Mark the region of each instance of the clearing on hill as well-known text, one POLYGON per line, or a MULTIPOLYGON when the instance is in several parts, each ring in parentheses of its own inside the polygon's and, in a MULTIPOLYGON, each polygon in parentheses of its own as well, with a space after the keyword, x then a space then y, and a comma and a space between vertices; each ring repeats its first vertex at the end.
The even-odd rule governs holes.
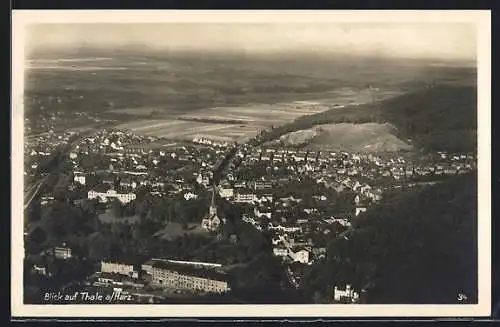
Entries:
POLYGON ((395 127, 388 123, 383 124, 373 123, 358 124, 344 123, 338 124, 327 124, 315 126, 309 129, 297 131, 283 135, 279 140, 286 145, 297 146, 303 146, 308 149, 315 150, 345 151, 358 152, 389 152, 405 150, 411 150, 413 146, 399 139, 394 135, 395 127))

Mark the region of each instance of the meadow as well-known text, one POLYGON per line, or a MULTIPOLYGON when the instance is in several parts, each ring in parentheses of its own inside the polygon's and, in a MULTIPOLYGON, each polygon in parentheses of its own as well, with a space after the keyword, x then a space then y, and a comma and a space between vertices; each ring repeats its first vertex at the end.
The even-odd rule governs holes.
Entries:
POLYGON ((399 139, 394 134, 395 128, 392 124, 366 123, 362 124, 342 123, 337 124, 332 124, 318 125, 308 129, 289 133, 284 135, 280 138, 280 142, 285 145, 302 146, 307 149, 314 150, 345 151, 352 152, 390 152, 413 149, 411 145, 399 139))
MULTIPOLYGON (((324 93, 322 98, 317 100, 302 100, 269 104, 251 104, 238 106, 212 107, 201 109, 181 115, 171 114, 171 118, 161 119, 141 119, 120 124, 116 128, 131 130, 138 135, 153 136, 181 140, 191 140, 196 137, 227 141, 234 141, 241 142, 258 134, 261 130, 289 123, 300 117, 317 114, 331 109, 340 108, 355 104, 363 104, 373 100, 372 92, 356 92, 348 87, 338 90, 324 93)), ((384 99, 398 95, 399 91, 391 90, 383 93, 379 91, 378 98, 384 99)), ((130 109, 131 111, 122 111, 131 114, 133 110, 137 113, 137 109, 130 109)), ((145 111, 150 115, 150 111, 145 111)))
MULTIPOLYGON (((37 119, 55 112, 86 112, 114 122, 118 128, 128 129, 138 134, 178 140, 192 140, 195 136, 226 141, 243 141, 272 126, 281 126, 297 121, 301 125, 301 118, 328 116, 338 110, 343 115, 356 116, 356 106, 399 96, 433 83, 468 80, 474 83, 475 69, 413 60, 398 61, 392 60, 336 56, 330 57, 306 57, 292 54, 278 58, 272 57, 190 53, 162 53, 128 49, 109 52, 93 49, 85 49, 69 53, 64 52, 35 54, 27 61, 25 93, 25 115, 37 119)), ((322 123, 335 123, 329 119, 322 123)), ((371 119, 363 122, 380 122, 371 119)))

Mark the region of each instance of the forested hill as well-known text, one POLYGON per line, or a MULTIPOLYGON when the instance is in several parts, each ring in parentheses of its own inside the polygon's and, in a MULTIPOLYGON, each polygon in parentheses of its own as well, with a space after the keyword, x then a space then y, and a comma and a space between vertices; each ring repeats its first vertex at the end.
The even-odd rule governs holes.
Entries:
POLYGON ((476 149, 477 110, 477 90, 474 86, 441 85, 400 96, 380 105, 380 113, 382 118, 396 126, 401 136, 411 138, 418 145, 431 150, 472 151, 476 149))
POLYGON ((426 88, 413 93, 409 93, 389 100, 381 104, 381 114, 395 124, 401 127, 408 127, 409 132, 420 133, 425 133, 429 131, 448 130, 473 129, 477 128, 476 114, 477 100, 477 92, 476 87, 464 85, 440 85, 430 88, 426 88))
POLYGON ((338 123, 392 123, 396 128, 398 137, 404 140, 411 139, 414 146, 418 148, 430 151, 475 151, 476 147, 477 111, 477 91, 474 85, 442 84, 431 87, 425 88, 393 98, 377 102, 331 109, 317 114, 301 117, 291 123, 272 130, 263 136, 265 140, 273 140, 284 134, 310 128, 316 125, 338 123))
POLYGON ((474 172, 442 183, 409 192, 397 194, 386 198, 384 202, 358 218, 353 224, 355 228, 348 238, 332 241, 328 248, 328 256, 324 263, 313 266, 304 288, 312 297, 321 298, 320 302, 328 302, 331 297, 333 285, 343 285, 350 282, 358 290, 365 289, 364 302, 372 304, 455 304, 460 294, 467 295, 467 303, 477 302, 477 177, 474 172))

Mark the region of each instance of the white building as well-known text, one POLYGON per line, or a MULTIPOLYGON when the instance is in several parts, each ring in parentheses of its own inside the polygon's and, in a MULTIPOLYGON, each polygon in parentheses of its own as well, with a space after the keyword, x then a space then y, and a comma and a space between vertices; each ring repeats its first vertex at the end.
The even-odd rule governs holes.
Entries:
POLYGON ((127 203, 132 201, 136 199, 136 195, 133 193, 128 193, 124 194, 118 193, 114 190, 111 189, 104 193, 91 190, 88 193, 88 199, 97 199, 101 202, 108 202, 108 199, 112 198, 116 198, 117 199, 121 202, 123 203, 127 203))
POLYGON ((359 293, 355 292, 351 287, 351 285, 347 284, 344 289, 339 289, 336 285, 334 288, 334 301, 338 301, 345 300, 349 301, 353 303, 357 302, 359 299, 359 293))
POLYGON ((239 202, 250 203, 254 201, 256 197, 257 196, 253 193, 241 193, 237 192, 235 195, 235 199, 234 197, 235 202, 239 202))
POLYGON ((302 249, 296 252, 291 251, 290 250, 289 255, 294 261, 302 263, 307 264, 309 263, 309 259, 310 255, 309 251, 305 250, 306 249, 302 249))
POLYGON ((257 196, 254 200, 254 202, 260 203, 258 204, 267 203, 265 202, 273 203, 273 195, 271 194, 265 194, 265 195, 258 197, 257 196))
POLYGON ((232 198, 234 196, 234 192, 233 188, 228 188, 220 187, 219 189, 219 193, 222 198, 232 198))
POLYGON ((197 199, 198 197, 199 196, 191 192, 188 192, 184 194, 184 199, 189 201, 189 200, 193 199, 197 199))
POLYGON ((126 179, 125 180, 121 180, 120 182, 120 186, 125 187, 129 187, 135 189, 137 186, 137 182, 126 179))
POLYGON ((275 256, 277 256, 286 257, 288 254, 288 249, 281 247, 276 247, 272 249, 275 256))
POLYGON ((198 184, 206 186, 210 185, 210 177, 208 176, 204 176, 201 174, 199 174, 196 180, 198 184))
POLYGON ((86 181, 86 179, 84 175, 75 175, 74 177, 74 181, 81 184, 81 185, 85 185, 86 181))
POLYGON ((72 251, 70 248, 64 247, 55 247, 54 250, 54 255, 56 258, 66 260, 71 258, 72 256, 72 251))
POLYGON ((271 224, 268 228, 271 230, 279 230, 285 232, 298 232, 302 231, 302 228, 299 226, 286 226, 278 225, 276 226, 271 224))
POLYGON ((110 273, 115 273, 128 276, 135 278, 139 277, 138 276, 138 272, 134 270, 134 266, 130 264, 111 262, 101 261, 101 272, 110 273))
POLYGON ((356 207, 355 216, 358 216, 360 213, 365 212, 366 212, 367 208, 365 207, 356 207))
POLYGON ((256 207, 255 206, 254 211, 255 216, 260 218, 262 217, 266 217, 270 219, 271 219, 272 215, 272 213, 270 209, 265 208, 258 209, 260 208, 256 207), (262 209, 262 211, 260 210, 262 209))

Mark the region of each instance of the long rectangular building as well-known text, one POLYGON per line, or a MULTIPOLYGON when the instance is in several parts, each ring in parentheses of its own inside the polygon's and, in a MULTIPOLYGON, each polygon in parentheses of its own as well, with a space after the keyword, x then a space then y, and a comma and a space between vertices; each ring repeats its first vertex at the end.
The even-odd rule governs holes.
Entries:
POLYGON ((128 276, 135 278, 138 278, 138 271, 135 269, 133 264, 118 262, 105 261, 101 261, 101 272, 104 273, 113 273, 128 276))
POLYGON ((211 293, 222 293, 230 290, 227 275, 213 269, 203 268, 198 268, 194 266, 164 261, 150 260, 142 265, 142 270, 150 275, 152 285, 165 288, 172 288, 195 291, 201 291, 211 293))

